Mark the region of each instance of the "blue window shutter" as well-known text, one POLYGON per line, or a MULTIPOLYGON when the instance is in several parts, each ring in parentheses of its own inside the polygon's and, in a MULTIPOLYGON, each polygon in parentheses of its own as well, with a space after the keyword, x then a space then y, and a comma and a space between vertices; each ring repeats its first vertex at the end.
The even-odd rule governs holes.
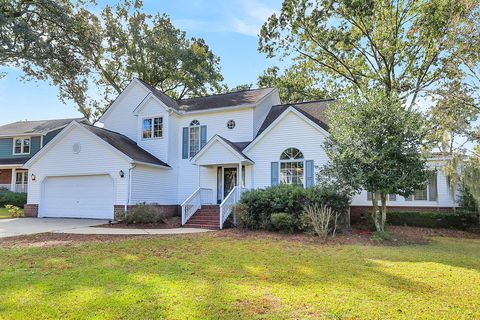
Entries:
POLYGON ((207 127, 206 125, 202 125, 200 128, 200 149, 204 147, 206 145, 207 141, 207 127))
POLYGON ((311 187, 314 185, 314 161, 312 160, 307 160, 306 163, 306 177, 305 186, 306 188, 311 187))
POLYGON ((274 186, 279 184, 279 163, 277 162, 271 162, 271 186, 274 186))
POLYGON ((188 127, 184 127, 183 129, 182 146, 182 158, 184 159, 188 159, 189 152, 188 151, 188 133, 189 135, 188 127))

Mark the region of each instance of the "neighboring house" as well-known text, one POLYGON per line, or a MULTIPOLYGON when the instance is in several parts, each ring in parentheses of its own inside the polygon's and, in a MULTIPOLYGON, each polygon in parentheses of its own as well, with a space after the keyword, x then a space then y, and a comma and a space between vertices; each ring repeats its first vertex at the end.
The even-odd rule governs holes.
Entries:
POLYGON ((0 188, 5 188, 15 192, 27 192, 28 176, 28 171, 23 169, 22 166, 68 124, 74 120, 81 121, 83 119, 59 119, 55 120, 29 121, 22 121, 0 126, 0 188))
MULTIPOLYGON (((101 117, 102 128, 73 121, 44 148, 25 164, 31 173, 26 214, 42 217, 68 217, 117 219, 122 218, 127 207, 141 203, 155 204, 166 213, 173 214, 182 208, 182 221, 190 225, 220 227, 231 212, 232 205, 236 203, 244 189, 262 188, 279 184, 292 184, 304 187, 314 186, 318 169, 329 161, 322 146, 329 133, 323 113, 333 99, 292 104, 281 104, 277 88, 269 88, 243 91, 182 100, 174 100, 155 88, 135 78, 101 117)), ((446 187, 443 175, 438 171, 436 200, 420 198, 420 194, 410 201, 397 201, 407 207, 451 207, 455 204, 444 191, 446 187)), ((365 192, 354 199, 353 206, 368 206, 368 198, 365 192)))

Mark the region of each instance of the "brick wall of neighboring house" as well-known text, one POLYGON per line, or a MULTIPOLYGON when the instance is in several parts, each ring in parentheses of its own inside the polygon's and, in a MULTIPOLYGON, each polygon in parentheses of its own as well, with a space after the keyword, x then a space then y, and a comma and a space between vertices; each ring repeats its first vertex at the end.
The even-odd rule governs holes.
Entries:
POLYGON ((24 207, 24 216, 27 217, 37 217, 38 215, 38 204, 25 204, 24 207))
MULTIPOLYGON (((430 212, 434 211, 449 212, 453 210, 452 208, 448 207, 415 207, 393 206, 388 206, 387 209, 388 211, 407 212, 430 212)), ((351 223, 353 224, 361 220, 362 215, 370 215, 372 210, 372 206, 350 206, 350 215, 351 223)))
POLYGON ((0 184, 11 184, 12 174, 12 170, 10 169, 0 169, 0 184))
MULTIPOLYGON (((147 206, 150 206, 156 209, 158 213, 163 214, 167 217, 180 216, 181 214, 181 209, 180 205, 167 205, 151 204, 147 204, 147 206)), ((124 219, 125 213, 124 211, 125 207, 124 205, 114 205, 114 218, 116 221, 120 221, 124 219)), ((138 205, 130 205, 129 204, 128 209, 136 207, 138 205)))

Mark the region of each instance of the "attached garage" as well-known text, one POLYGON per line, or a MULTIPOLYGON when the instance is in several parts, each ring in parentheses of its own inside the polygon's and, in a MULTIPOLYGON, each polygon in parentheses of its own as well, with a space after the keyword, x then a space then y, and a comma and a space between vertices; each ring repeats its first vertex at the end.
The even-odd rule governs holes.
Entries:
POLYGON ((110 175, 85 175, 81 176, 48 177, 44 180, 42 196, 39 207, 39 217, 47 217, 78 218, 109 219, 113 219, 114 191, 114 183, 110 175))

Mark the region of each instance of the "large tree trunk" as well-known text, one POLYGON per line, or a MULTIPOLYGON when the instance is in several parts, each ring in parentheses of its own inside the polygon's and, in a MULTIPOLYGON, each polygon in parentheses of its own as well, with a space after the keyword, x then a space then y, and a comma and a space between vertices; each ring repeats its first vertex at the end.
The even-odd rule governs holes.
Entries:
POLYGON ((385 227, 387 210, 386 203, 387 205, 387 194, 383 192, 381 194, 381 231, 383 232, 385 231, 385 227))
POLYGON ((372 206, 373 204, 372 213, 372 218, 373 220, 377 231, 382 231, 381 224, 381 215, 378 204, 378 192, 372 192, 372 206))

